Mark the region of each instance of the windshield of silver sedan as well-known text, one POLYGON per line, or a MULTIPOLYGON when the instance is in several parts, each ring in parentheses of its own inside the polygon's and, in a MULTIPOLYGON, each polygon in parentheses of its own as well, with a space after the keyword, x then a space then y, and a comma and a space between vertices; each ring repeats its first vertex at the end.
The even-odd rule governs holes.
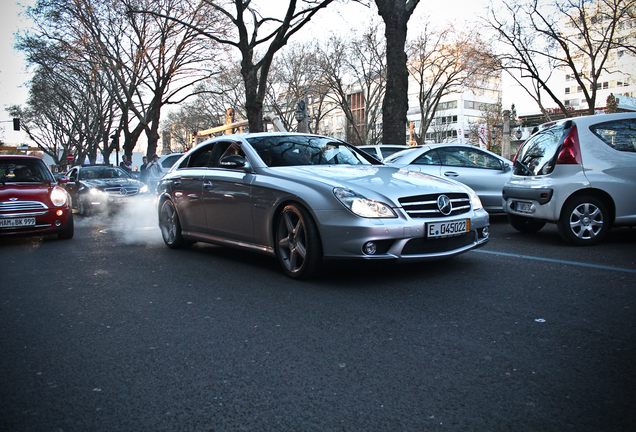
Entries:
POLYGON ((378 164, 378 161, 366 157, 363 152, 358 152, 351 146, 343 142, 326 137, 306 135, 290 136, 264 136, 250 137, 247 141, 257 152, 263 161, 271 167, 314 165, 367 165, 378 164))

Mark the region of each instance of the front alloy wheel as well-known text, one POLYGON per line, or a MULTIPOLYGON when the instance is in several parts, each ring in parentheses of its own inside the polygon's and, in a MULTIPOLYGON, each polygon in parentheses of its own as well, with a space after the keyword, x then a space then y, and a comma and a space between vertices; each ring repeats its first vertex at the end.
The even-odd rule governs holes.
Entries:
POLYGON ((297 279, 303 279, 313 276, 318 270, 322 257, 322 251, 319 236, 315 224, 304 208, 291 204, 283 209, 277 220, 275 238, 276 255, 283 269, 288 276, 297 279))
POLYGON ((575 245, 592 245, 597 243, 603 238, 607 231, 609 222, 609 215, 603 203, 599 200, 593 197, 582 196, 584 197, 578 197, 566 203, 563 208, 561 216, 558 222, 558 227, 560 235, 569 243, 575 245))

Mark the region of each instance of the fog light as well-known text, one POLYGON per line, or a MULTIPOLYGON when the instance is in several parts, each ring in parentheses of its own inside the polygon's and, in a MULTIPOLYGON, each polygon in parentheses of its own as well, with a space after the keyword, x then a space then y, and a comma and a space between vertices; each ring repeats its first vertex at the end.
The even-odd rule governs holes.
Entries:
POLYGON ((56 226, 58 227, 62 225, 60 221, 58 220, 56 220, 55 223, 56 226))
POLYGON ((57 216, 60 217, 63 215, 63 210, 57 210, 56 213, 57 216))
POLYGON ((374 255, 377 251, 377 247, 375 243, 373 242, 368 242, 364 245, 363 249, 364 253, 368 255, 374 255))

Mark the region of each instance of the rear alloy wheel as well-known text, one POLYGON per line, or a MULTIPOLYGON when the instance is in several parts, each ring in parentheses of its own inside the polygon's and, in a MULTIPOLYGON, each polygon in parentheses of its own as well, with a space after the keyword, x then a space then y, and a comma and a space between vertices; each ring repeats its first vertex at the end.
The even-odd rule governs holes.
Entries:
POLYGON ((529 234, 537 232, 544 227, 546 223, 544 221, 532 218, 509 214, 507 214, 508 220, 511 226, 515 229, 520 232, 529 234))
POLYGON ((179 218, 174 205, 172 201, 167 200, 162 203, 159 215, 159 224, 162 236, 165 243, 169 248, 176 249, 187 247, 193 244, 182 237, 179 218))
POLYGON ((316 274, 322 259, 322 249, 316 225, 306 210, 293 204, 289 204, 284 208, 279 216, 276 224, 275 241, 276 254, 282 268, 289 277, 296 279, 306 279, 316 274))
POLYGON ((560 218, 557 224, 560 234, 564 240, 571 244, 580 246, 597 244, 605 235, 609 227, 609 215, 603 203, 599 200, 590 196, 582 196, 569 200, 563 207, 560 218))

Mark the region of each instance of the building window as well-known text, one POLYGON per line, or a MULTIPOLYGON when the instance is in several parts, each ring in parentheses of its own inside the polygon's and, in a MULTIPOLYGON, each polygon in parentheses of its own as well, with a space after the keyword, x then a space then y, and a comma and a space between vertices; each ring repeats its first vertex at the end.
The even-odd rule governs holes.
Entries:
POLYGON ((570 87, 566 87, 565 90, 565 94, 570 94, 570 87))

